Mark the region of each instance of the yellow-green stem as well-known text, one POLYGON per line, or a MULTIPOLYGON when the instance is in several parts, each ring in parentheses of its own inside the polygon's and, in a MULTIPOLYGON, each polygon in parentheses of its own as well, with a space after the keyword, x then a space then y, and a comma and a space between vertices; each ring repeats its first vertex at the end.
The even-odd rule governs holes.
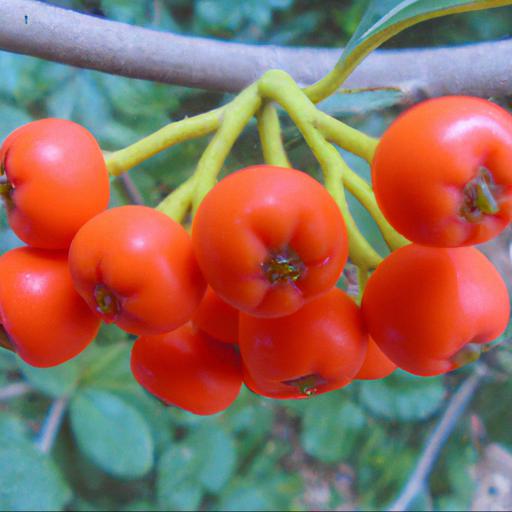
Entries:
POLYGON ((274 100, 286 110, 301 132, 319 162, 324 174, 325 185, 337 203, 344 217, 348 232, 351 259, 358 266, 365 268, 375 268, 382 259, 360 232, 351 214, 345 197, 342 180, 343 161, 337 149, 325 139, 321 132, 315 126, 317 109, 288 74, 279 70, 273 70, 266 73, 258 83, 260 93, 263 97, 274 100))
POLYGON ((369 136, 355 129, 317 109, 315 124, 327 140, 334 143, 338 146, 362 158, 370 163, 372 159, 379 141, 378 139, 369 136))
POLYGON ((267 164, 290 168, 291 166, 283 144, 281 128, 277 110, 272 102, 266 102, 262 107, 258 115, 258 128, 264 159, 267 164))
POLYGON ((370 214, 375 221, 386 243, 392 251, 410 243, 407 239, 397 232, 389 223, 378 206, 374 193, 370 185, 356 173, 343 161, 344 168, 342 174, 344 183, 346 187, 350 192, 365 208, 370 214))
POLYGON ((163 150, 168 148, 178 143, 206 135, 214 131, 219 127, 223 111, 227 107, 222 107, 203 114, 171 123, 146 137, 120 150, 106 154, 106 159, 107 167, 111 175, 118 176, 127 171, 163 150))
POLYGON ((214 185, 225 161, 235 142, 244 128, 260 107, 261 101, 256 82, 243 91, 229 104, 225 107, 220 125, 217 131, 199 160, 194 176, 195 188, 193 202, 193 211, 195 212, 203 198, 214 185))
POLYGON ((159 204, 156 209, 164 213, 179 223, 182 223, 191 206, 194 190, 194 177, 192 176, 183 183, 164 199, 159 204))

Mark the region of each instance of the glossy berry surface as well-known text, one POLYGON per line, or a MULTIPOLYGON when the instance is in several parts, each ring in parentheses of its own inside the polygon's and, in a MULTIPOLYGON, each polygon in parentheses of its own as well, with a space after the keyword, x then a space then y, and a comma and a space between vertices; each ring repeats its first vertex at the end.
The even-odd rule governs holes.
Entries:
POLYGON ((434 248, 411 244, 395 251, 383 261, 369 279, 363 296, 362 307, 367 327, 371 336, 385 355, 401 368, 416 375, 429 376, 445 373, 455 369, 470 361, 480 349, 480 345, 492 341, 503 332, 509 320, 510 306, 506 285, 495 268, 486 257, 475 248, 469 247, 450 249, 434 248))
POLYGON ((144 336, 137 339, 132 349, 131 368, 136 379, 146 390, 165 402, 199 415, 211 415, 226 409, 238 396, 242 382, 242 371, 239 356, 232 346, 216 341, 190 324, 187 324, 172 332, 156 336, 144 336))
POLYGON ((305 173, 291 169, 262 165, 240 170, 222 180, 206 195, 195 216, 192 234, 194 249, 200 266, 209 284, 218 295, 232 306, 251 315, 265 317, 277 317, 293 313, 310 300, 328 291, 336 282, 347 259, 348 245, 345 225, 338 207, 325 188, 305 173))
POLYGON ((453 247, 478 244, 497 236, 510 222, 512 213, 512 117, 506 110, 484 99, 458 96, 449 96, 426 101, 415 106, 398 117, 384 133, 377 148, 372 164, 372 181, 378 203, 384 214, 393 227, 410 240, 425 245, 444 247, 453 247))
POLYGON ((101 149, 92 135, 83 127, 73 122, 61 119, 42 119, 20 127, 7 137, 0 149, 0 192, 5 204, 10 225, 19 238, 31 246, 52 249, 64 249, 68 247, 73 237, 83 224, 107 207, 109 199, 109 177, 101 149))
POLYGON ((106 322, 113 322, 126 331, 136 334, 158 334, 170 331, 189 321, 203 296, 206 286, 193 254, 191 240, 184 228, 159 211, 143 206, 124 206, 108 210, 97 216, 82 227, 74 239, 69 251, 69 264, 75 287, 90 307, 106 322))
POLYGON ((376 380, 384 378, 388 376, 396 370, 397 365, 390 360, 382 351, 374 341, 370 338, 368 341, 368 347, 363 364, 354 379, 363 380, 376 380))
POLYGON ((234 308, 221 299, 209 286, 199 306, 192 317, 193 324, 216 340, 228 343, 238 343, 239 311, 234 308))
POLYGON ((95 338, 101 321, 92 313, 73 287, 67 264, 66 252, 44 250, 25 247, 9 251, 0 257, 0 327, 3 332, 4 343, 15 351, 24 361, 33 366, 46 367, 58 365, 67 361, 80 353, 95 338))
POLYGON ((310 302, 294 314, 279 318, 268 319, 252 317, 246 314, 240 314, 240 335, 239 346, 246 373, 245 382, 254 392, 268 397, 285 399, 296 398, 304 398, 340 388, 350 383, 361 367, 367 348, 367 335, 363 324, 361 312, 354 302, 341 290, 334 288, 326 294, 310 302))

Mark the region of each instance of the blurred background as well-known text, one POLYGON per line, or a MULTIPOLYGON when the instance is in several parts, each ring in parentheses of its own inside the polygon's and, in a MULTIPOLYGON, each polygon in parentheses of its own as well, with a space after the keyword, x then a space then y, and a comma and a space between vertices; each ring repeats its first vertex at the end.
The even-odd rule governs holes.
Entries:
MULTIPOLYGON (((302 401, 270 401, 244 390, 229 411, 212 417, 199 417, 165 406, 145 393, 135 382, 129 371, 129 353, 133 338, 114 327, 103 327, 96 342, 76 359, 58 368, 42 370, 23 365, 12 353, 0 349, 0 503, 2 510, 383 510, 400 494, 443 417, 455 418, 461 387, 475 376, 475 365, 439 378, 418 378, 400 371, 379 382, 356 382, 336 392, 302 401)), ((200 113, 230 100, 229 95, 151 83, 67 67, 28 57, 0 52, 0 140, 22 123, 49 116, 71 119, 89 128, 106 151, 124 147, 173 120, 200 113)), ((160 30, 251 43, 341 47, 355 30, 367 2, 358 0, 244 0, 139 0, 58 0, 47 2, 98 16, 160 30)), ((433 461, 432 477, 423 482, 409 510, 463 510, 501 504, 504 511, 512 506, 512 417, 512 354, 504 343, 485 355, 485 376, 472 381, 470 406, 458 420, 444 449, 433 461)), ((132 183, 114 180, 112 206, 137 201, 153 206, 191 173, 208 140, 183 143, 129 172, 132 183)), ((386 47, 427 47, 459 44, 511 37, 512 7, 427 21, 395 37, 386 47)), ((395 92, 379 91, 332 97, 322 108, 377 137, 404 106, 395 92)), ((255 124, 249 125, 226 163, 225 172, 262 161, 255 124)), ((316 164, 296 129, 283 116, 284 138, 294 166, 317 175, 316 164)), ((510 280, 509 232, 484 249, 510 280)), ((351 199, 356 221, 383 255, 387 251, 369 216, 351 199)), ((20 244, 8 229, 2 209, 0 220, 0 253, 20 244)), ((356 157, 345 155, 351 166, 368 178, 368 167, 356 157)), ((509 98, 494 98, 508 109, 509 98)))

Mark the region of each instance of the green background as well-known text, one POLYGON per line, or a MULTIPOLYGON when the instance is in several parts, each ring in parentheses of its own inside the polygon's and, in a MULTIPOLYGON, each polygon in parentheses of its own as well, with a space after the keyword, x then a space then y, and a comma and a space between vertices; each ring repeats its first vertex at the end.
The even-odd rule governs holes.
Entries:
MULTIPOLYGON (((138 387, 129 370, 129 352, 133 338, 114 327, 103 327, 97 341, 76 359, 55 369, 41 370, 28 367, 7 351, 0 351, 0 509, 17 510, 253 510, 384 509, 400 491, 419 457, 424 441, 438 420, 449 397, 472 368, 443 377, 423 379, 399 372, 380 382, 357 382, 344 389, 305 401, 269 401, 244 390, 228 412, 205 418, 164 406, 138 387), (63 423, 50 455, 41 454, 36 447, 37 436, 53 402, 64 396, 67 406, 63 423), (30 392, 6 400, 1 391, 18 382, 29 383, 30 392)), ((16 127, 31 120, 49 116, 73 119, 91 130, 106 150, 119 149, 171 121, 202 112, 228 101, 231 96, 122 78, 41 61, 33 58, 0 52, 0 140, 16 127)), ((338 47, 344 45, 356 28, 367 1, 250 0, 142 1, 112 0, 60 0, 52 3, 108 18, 162 30, 245 42, 338 47)), ((480 455, 468 413, 461 420, 436 464, 429 484, 412 505, 417 509, 468 509, 474 489, 469 471, 480 455)), ((395 37, 386 47, 433 46, 502 38, 510 35, 512 8, 454 16, 424 23, 395 37)), ((495 372, 481 385, 471 411, 486 427, 486 442, 495 441, 512 448, 512 408, 505 398, 510 395, 512 362, 507 347, 495 351, 487 362, 495 372)), ((153 206, 192 172, 206 140, 184 143, 129 172, 145 203, 153 206)), ((378 136, 402 108, 395 93, 377 92, 330 98, 323 108, 372 134, 378 136)), ((251 123, 226 163, 225 172, 262 160, 255 125, 251 123)), ((317 175, 316 165, 295 128, 283 118, 286 145, 295 166, 317 175)), ((368 216, 352 203, 358 223, 384 254, 385 248, 368 216)), ((8 229, 2 212, 0 223, 0 253, 20 243, 8 229)), ((114 181, 112 206, 129 202, 124 188, 114 181)), ((369 175, 366 165, 348 154, 347 161, 363 175, 369 175)), ((507 106, 508 97, 498 100, 507 106)))

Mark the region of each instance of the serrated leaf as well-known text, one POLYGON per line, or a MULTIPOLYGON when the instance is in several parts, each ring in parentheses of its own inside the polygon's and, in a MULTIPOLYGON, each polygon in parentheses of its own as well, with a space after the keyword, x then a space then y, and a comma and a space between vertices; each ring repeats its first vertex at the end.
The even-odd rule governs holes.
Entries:
POLYGON ((2 484, 0 488, 0 509, 13 511, 22 510, 62 510, 71 497, 71 491, 51 459, 37 450, 31 442, 18 439, 7 442, 4 438, 0 448, 0 467, 3 468, 2 475, 2 484))
POLYGON ((360 431, 365 425, 365 415, 357 405, 345 400, 339 393, 328 393, 310 400, 303 419, 303 425, 301 431, 301 444, 307 453, 327 463, 338 462, 348 456, 360 431))
POLYGON ((70 405, 71 423, 73 432, 80 448, 89 458, 105 471, 115 476, 128 479, 138 478, 146 474, 151 468, 153 464, 153 442, 149 427, 144 418, 136 409, 115 395, 105 391, 92 389, 86 389, 74 397, 70 405))
POLYGON ((418 421, 427 418, 437 411, 444 401, 445 393, 441 378, 437 377, 428 378, 415 376, 399 370, 385 379, 377 381, 360 382, 360 401, 374 415, 385 419, 401 421, 418 421))
POLYGON ((69 395, 73 392, 77 385, 80 374, 80 368, 75 359, 55 367, 47 368, 36 368, 27 364, 21 360, 18 360, 20 369, 28 381, 34 388, 51 397, 59 397, 69 395))

